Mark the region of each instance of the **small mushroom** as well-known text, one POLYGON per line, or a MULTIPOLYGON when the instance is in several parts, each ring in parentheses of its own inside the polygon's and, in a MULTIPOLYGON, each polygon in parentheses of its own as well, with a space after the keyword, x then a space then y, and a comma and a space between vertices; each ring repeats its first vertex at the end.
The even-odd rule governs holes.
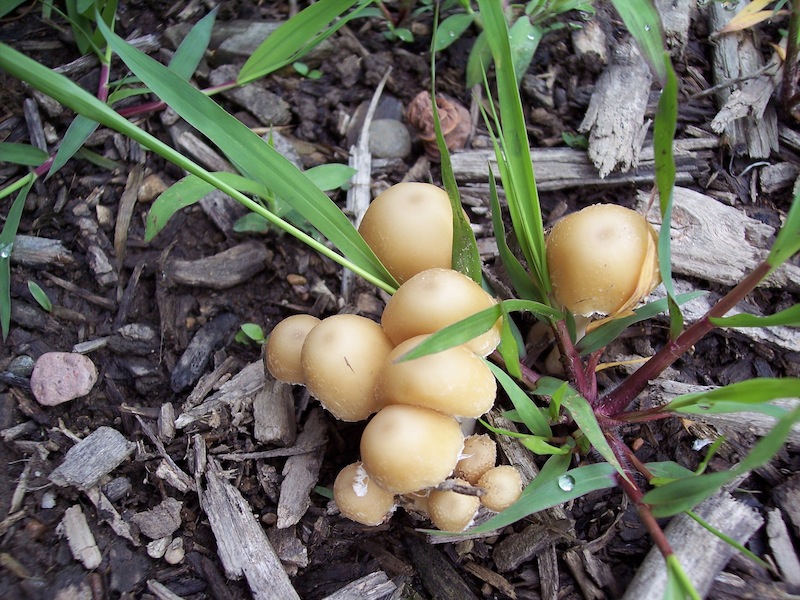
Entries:
POLYGON ((370 526, 380 525, 390 517, 396 506, 394 494, 384 489, 372 481, 360 462, 347 465, 336 477, 333 488, 333 494, 334 500, 342 515, 356 522, 370 526))
POLYGON ((546 256, 555 299, 571 312, 586 317, 623 315, 654 289, 660 280, 657 251, 657 233, 641 214, 622 206, 607 204, 595 204, 565 217, 553 227, 546 240, 546 256))
MULTIPOLYGON (((473 280, 457 271, 449 269, 433 268, 419 273, 401 285, 386 305, 381 320, 382 326, 393 343, 397 345, 412 337, 432 333, 494 305, 496 301, 473 280)), ((488 355, 499 344, 501 319, 491 329, 464 344, 471 350, 482 357, 488 355)))
POLYGON ((393 404, 407 404, 431 409, 456 416, 477 418, 489 411, 494 403, 497 390, 495 377, 483 360, 464 346, 459 346, 411 360, 398 362, 398 359, 417 346, 429 336, 425 335, 414 337, 401 343, 390 352, 379 372, 376 382, 376 397, 381 406, 393 404))
POLYGON ((404 182, 392 186, 377 196, 369 205, 358 228, 359 233, 391 274, 402 283, 421 271, 434 267, 451 268, 453 221, 451 204, 446 191, 432 184, 415 182, 404 182))
POLYGON ((501 465, 488 470, 478 479, 477 486, 483 489, 484 493, 481 497, 481 503, 488 509, 495 512, 501 512, 518 500, 522 491, 522 481, 519 472, 515 467, 508 465, 501 465))
POLYGON ((461 478, 473 485, 475 485, 483 474, 495 466, 497 455, 497 448, 496 444, 488 435, 482 434, 475 434, 466 438, 462 452, 462 456, 459 460, 454 473, 456 477, 461 478))
MULTIPOLYGON (((437 528, 446 531, 461 532, 471 524, 480 506, 480 498, 476 495, 467 495, 454 490, 441 491, 435 490, 430 493, 427 504, 429 518, 437 528)), ((469 486, 467 481, 456 478, 453 482, 460 485, 469 486)))
POLYGON ((342 421, 357 421, 365 419, 379 408, 374 391, 377 374, 386 357, 394 346, 378 324, 367 318, 352 314, 341 314, 324 319, 308 333, 301 352, 301 362, 308 390, 329 412, 342 421))
POLYGON ((364 468, 371 478, 382 487, 397 494, 406 494, 437 485, 443 481, 452 473, 463 445, 463 434, 455 418, 429 409, 406 405, 390 405, 381 409, 369 422, 363 432, 360 445, 360 450, 364 468))
POLYGON ((265 360, 266 368, 273 377, 279 381, 295 384, 305 384, 305 377, 301 362, 301 350, 307 335, 321 321, 316 317, 306 314, 297 314, 286 318, 277 324, 271 331, 265 347, 265 360))

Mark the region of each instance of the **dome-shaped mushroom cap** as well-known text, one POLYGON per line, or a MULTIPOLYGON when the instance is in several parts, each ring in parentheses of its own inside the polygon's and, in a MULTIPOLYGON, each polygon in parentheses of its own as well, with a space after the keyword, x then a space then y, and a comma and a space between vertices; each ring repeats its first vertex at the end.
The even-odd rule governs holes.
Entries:
POLYGON ((384 522, 392 513, 395 507, 394 494, 382 488, 369 478, 361 463, 357 462, 347 466, 339 473, 334 482, 333 493, 334 500, 342 515, 356 522, 370 526, 378 525, 384 522))
MULTIPOLYGON (((495 301, 492 297, 470 278, 454 270, 435 268, 419 273, 400 286, 385 307, 380 323, 395 346, 412 337, 434 332, 494 305, 495 301)), ((500 342, 500 318, 493 328, 464 344, 479 356, 487 356, 500 342)))
POLYGON ((452 473, 463 445, 463 434, 455 418, 432 410, 406 405, 391 405, 383 408, 369 421, 362 435, 360 449, 364 468, 372 479, 383 488, 398 494, 406 494, 437 485, 443 481, 452 473))
POLYGON ((482 359, 464 346, 459 346, 411 360, 398 362, 400 358, 430 336, 423 335, 412 338, 398 345, 389 354, 379 372, 376 382, 376 399, 382 407, 391 404, 408 404, 436 410, 450 415, 477 418, 489 411, 493 405, 496 397, 496 381, 492 372, 482 359))
POLYGON ((401 283, 409 279, 418 272, 435 267, 451 268, 453 220, 450 200, 445 190, 431 184, 412 182, 404 182, 392 186, 377 196, 367 208, 358 229, 363 238, 391 274, 401 283))
POLYGON ((596 204, 566 216, 553 227, 546 240, 546 256, 554 295, 557 301, 572 313, 585 316, 620 314, 634 306, 659 283, 657 248, 657 233, 641 214, 622 206, 607 204, 596 204))
POLYGON ((481 498, 481 503, 490 510, 497 512, 503 511, 519 499, 522 491, 522 480, 518 470, 514 467, 509 465, 500 465, 490 469, 482 475, 478 481, 477 486, 484 489, 484 494, 481 498))
MULTIPOLYGON (((441 491, 435 490, 430 493, 427 506, 429 518, 437 528, 446 531, 461 532, 471 524, 480 506, 480 500, 478 496, 464 494, 451 490, 441 491)), ((468 482, 457 478, 455 482, 465 486, 469 486, 468 482)))
POLYGON ((301 352, 304 341, 310 330, 320 323, 320 319, 309 314, 300 314, 287 317, 277 324, 272 330, 268 338, 265 349, 265 361, 267 370, 278 381, 295 384, 303 384, 305 380, 301 362, 301 352))
POLYGON ((462 478, 474 486, 484 473, 495 466, 497 455, 497 445, 487 434, 473 434, 465 439, 464 447, 454 473, 456 477, 462 478))
POLYGON ((308 333, 301 352, 301 362, 309 392, 320 401, 323 406, 339 419, 346 421, 357 421, 365 419, 379 408, 374 395, 375 382, 380 366, 394 346, 378 324, 367 318, 351 314, 341 314, 324 319, 308 333))

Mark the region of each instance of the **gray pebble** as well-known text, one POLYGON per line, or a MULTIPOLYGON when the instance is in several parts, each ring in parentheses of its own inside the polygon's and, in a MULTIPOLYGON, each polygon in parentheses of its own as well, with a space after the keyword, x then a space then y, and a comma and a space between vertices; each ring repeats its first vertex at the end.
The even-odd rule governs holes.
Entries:
POLYGON ((378 119, 372 121, 370 128, 369 147, 370 151, 375 158, 406 158, 411 152, 411 137, 407 128, 402 122, 392 119, 378 119))
POLYGON ((87 395, 97 381, 98 375, 95 365, 88 357, 77 353, 57 352, 44 353, 37 361, 32 372, 30 382, 32 392, 39 403, 46 406, 53 406, 87 395))

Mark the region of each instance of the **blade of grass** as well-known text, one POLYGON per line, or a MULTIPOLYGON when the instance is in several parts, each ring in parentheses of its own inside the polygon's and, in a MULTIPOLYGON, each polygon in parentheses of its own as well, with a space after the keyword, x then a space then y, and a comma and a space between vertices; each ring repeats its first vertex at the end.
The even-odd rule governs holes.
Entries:
POLYGON ((501 385, 514 406, 519 417, 532 433, 536 435, 549 438, 552 437, 552 432, 544 411, 534 403, 524 390, 520 388, 508 374, 504 370, 490 362, 486 361, 487 365, 494 374, 497 380, 501 385))
POLYGON ((756 378, 735 383, 722 387, 707 391, 686 394, 679 396, 663 406, 663 410, 674 411, 685 411, 690 408, 697 408, 699 412, 710 411, 717 402, 723 402, 744 405, 743 410, 750 410, 755 405, 768 402, 777 399, 796 397, 800 394, 800 378, 789 378, 756 378))
POLYGON ((800 195, 794 197, 792 204, 786 218, 783 226, 779 232, 768 256, 767 261, 773 271, 790 258, 800 251, 800 195))
POLYGON ((713 317, 709 320, 715 325, 721 327, 760 327, 783 326, 800 327, 800 303, 773 314, 765 316, 758 316, 744 313, 726 317, 713 317))
POLYGON ((652 0, 612 0, 613 5, 623 20, 628 30, 637 42, 645 58, 649 62, 660 82, 664 84, 668 77, 666 64, 664 60, 665 40, 659 15, 652 0))
POLYGON ((10 284, 10 264, 13 245, 19 225, 26 198, 35 180, 34 175, 28 174, 26 182, 19 191, 9 210, 0 235, 0 326, 2 330, 3 340, 7 338, 10 325, 11 307, 10 284))
POLYGON ((7 162, 27 166, 38 166, 48 159, 48 154, 44 151, 32 145, 20 143, 4 142, 0 144, 0 162, 7 162))
POLYGON ((210 42, 212 32, 218 10, 217 6, 196 23, 181 42, 170 60, 168 68, 184 79, 190 79, 197 68, 210 42))

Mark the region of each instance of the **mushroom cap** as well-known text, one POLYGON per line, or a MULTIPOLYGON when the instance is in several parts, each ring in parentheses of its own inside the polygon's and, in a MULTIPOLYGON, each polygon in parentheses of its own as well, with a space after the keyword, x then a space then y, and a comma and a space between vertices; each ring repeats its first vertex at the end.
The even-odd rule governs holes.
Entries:
POLYGON ((452 256, 453 217, 450 201, 446 191, 432 184, 413 182, 404 182, 392 186, 377 196, 368 207, 358 228, 359 233, 391 274, 401 283, 407 280, 420 271, 434 267, 450 268, 452 256))
MULTIPOLYGON (((433 490, 429 496, 427 506, 429 518, 438 529, 445 531, 461 532, 471 524, 480 506, 480 500, 478 496, 464 494, 451 490, 443 491, 433 490)), ((467 486, 468 482, 457 478, 454 482, 467 486)))
POLYGON ((497 388, 494 375, 482 359, 464 346, 459 346, 411 360, 400 362, 395 361, 429 337, 423 334, 404 341, 390 352, 378 374, 375 391, 377 401, 383 406, 394 404, 407 404, 436 410, 451 415, 477 418, 489 411, 494 404, 497 388))
POLYGON ((484 473, 495 466, 497 455, 497 445, 487 434, 475 434, 465 438, 464 447, 454 472, 455 476, 463 479, 473 485, 475 485, 484 473))
POLYGON ((618 205, 596 204, 566 216, 553 227, 546 240, 546 256, 555 299, 571 312, 585 316, 621 314, 634 306, 660 282, 657 252, 657 233, 644 217, 635 211, 618 205))
POLYGON ((360 461, 344 467, 336 477, 333 488, 333 494, 334 500, 342 515, 354 521, 364 525, 373 526, 381 524, 389 518, 396 506, 394 494, 382 488, 370 479, 360 461))
MULTIPOLYGON (((397 345, 406 340, 419 335, 430 334, 494 305, 495 301, 492 297, 470 278, 452 269, 433 268, 419 273, 401 285, 386 305, 381 320, 382 326, 393 343, 397 345)), ((493 328, 467 342, 465 346, 480 356, 487 356, 500 342, 500 318, 493 328)))
POLYGON ((273 328, 268 338, 265 349, 265 362, 267 370, 275 379, 287 383, 302 384, 306 381, 301 362, 301 352, 303 344, 310 330, 320 323, 320 319, 309 314, 297 314, 285 318, 273 328))
POLYGON ((485 490, 480 500, 487 509, 497 512, 503 511, 519 499, 522 491, 522 480, 519 472, 515 467, 508 465, 500 465, 490 469, 483 474, 478 481, 477 485, 485 490))
POLYGON ((360 445, 360 450, 364 468, 373 480, 383 488, 398 494, 406 494, 437 485, 443 481, 452 473, 463 445, 463 434, 455 418, 429 409, 406 405, 390 405, 381 409, 369 422, 363 432, 360 445))
POLYGON ((320 401, 322 405, 336 417, 344 421, 362 421, 379 409, 374 393, 375 381, 380 367, 394 346, 377 323, 365 317, 351 314, 341 314, 324 319, 308 333, 301 352, 301 362, 309 392, 320 401))

